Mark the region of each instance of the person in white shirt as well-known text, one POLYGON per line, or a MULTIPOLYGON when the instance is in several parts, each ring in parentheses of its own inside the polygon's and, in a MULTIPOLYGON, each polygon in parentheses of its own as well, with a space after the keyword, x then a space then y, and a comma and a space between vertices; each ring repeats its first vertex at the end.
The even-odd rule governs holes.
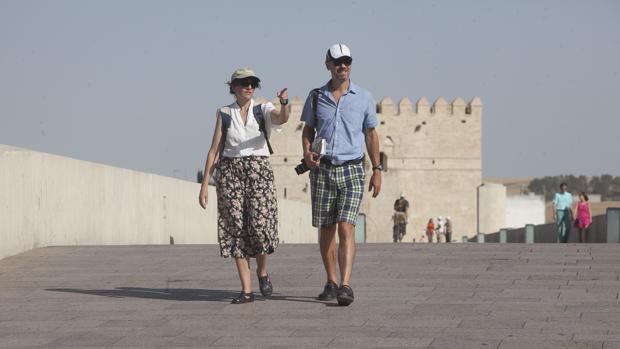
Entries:
POLYGON ((446 242, 445 241, 445 222, 442 216, 437 217, 436 237, 436 243, 446 242))
POLYGON ((278 220, 277 199, 273 171, 268 159, 272 152, 269 140, 272 130, 280 130, 280 126, 289 120, 288 93, 286 87, 277 93, 281 106, 278 111, 272 103, 256 104, 253 97, 256 88, 260 87, 260 80, 253 71, 247 68, 241 68, 234 71, 229 82, 229 92, 235 96, 235 103, 217 109, 215 131, 205 165, 203 180, 199 196, 199 203, 204 210, 208 201, 208 182, 217 169, 216 184, 218 215, 218 239, 221 257, 234 257, 242 288, 240 295, 232 300, 233 304, 249 303, 254 300, 251 283, 250 258, 256 258, 260 291, 265 298, 272 294, 273 288, 267 269, 267 256, 275 251, 279 242, 277 228, 278 220))
POLYGON ((555 193, 553 201, 554 208, 553 213, 553 217, 556 222, 557 232, 557 238, 559 243, 567 243, 570 235, 572 217, 574 217, 572 210, 573 197, 571 193, 567 191, 567 183, 560 183, 560 193, 555 193))

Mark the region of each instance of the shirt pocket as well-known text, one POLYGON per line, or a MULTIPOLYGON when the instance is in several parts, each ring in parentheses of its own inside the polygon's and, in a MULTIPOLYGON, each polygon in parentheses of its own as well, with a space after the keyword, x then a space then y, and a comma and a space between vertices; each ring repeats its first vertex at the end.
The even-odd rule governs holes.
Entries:
POLYGON ((347 126, 351 127, 351 130, 360 130, 363 128, 363 124, 365 111, 365 107, 358 104, 349 104, 346 109, 346 113, 343 116, 343 121, 347 126))

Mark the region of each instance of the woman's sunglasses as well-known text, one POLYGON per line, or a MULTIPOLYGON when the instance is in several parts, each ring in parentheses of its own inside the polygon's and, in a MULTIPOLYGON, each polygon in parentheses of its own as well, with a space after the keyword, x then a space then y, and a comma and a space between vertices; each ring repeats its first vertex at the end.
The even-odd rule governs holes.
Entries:
POLYGON ((243 79, 237 80, 233 83, 235 84, 242 87, 249 87, 253 89, 260 87, 259 81, 258 80, 249 78, 250 79, 243 79))

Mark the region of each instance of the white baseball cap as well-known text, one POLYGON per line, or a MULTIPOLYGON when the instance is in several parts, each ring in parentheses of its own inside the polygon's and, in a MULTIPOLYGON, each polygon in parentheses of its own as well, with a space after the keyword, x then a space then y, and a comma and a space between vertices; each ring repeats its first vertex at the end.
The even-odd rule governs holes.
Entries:
POLYGON ((345 45, 343 44, 334 44, 328 49, 327 56, 331 59, 337 59, 343 57, 352 57, 350 49, 345 45))

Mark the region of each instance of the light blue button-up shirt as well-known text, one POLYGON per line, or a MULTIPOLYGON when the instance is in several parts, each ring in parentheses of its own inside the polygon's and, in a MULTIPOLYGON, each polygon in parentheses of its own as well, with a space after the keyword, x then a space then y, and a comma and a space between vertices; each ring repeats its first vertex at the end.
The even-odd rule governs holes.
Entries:
POLYGON ((327 144, 325 158, 329 159, 333 164, 340 164, 346 161, 362 158, 364 152, 365 138, 364 129, 376 127, 377 123, 375 104, 374 100, 370 92, 350 82, 348 90, 342 95, 337 104, 329 89, 329 82, 319 89, 316 121, 312 106, 312 93, 307 97, 301 116, 301 121, 305 122, 307 126, 317 130, 316 136, 325 139, 327 144))
POLYGON ((572 205, 573 201, 573 197, 571 193, 567 192, 563 193, 565 194, 559 193, 555 193, 555 195, 553 201, 556 210, 561 210, 570 209, 572 205))

